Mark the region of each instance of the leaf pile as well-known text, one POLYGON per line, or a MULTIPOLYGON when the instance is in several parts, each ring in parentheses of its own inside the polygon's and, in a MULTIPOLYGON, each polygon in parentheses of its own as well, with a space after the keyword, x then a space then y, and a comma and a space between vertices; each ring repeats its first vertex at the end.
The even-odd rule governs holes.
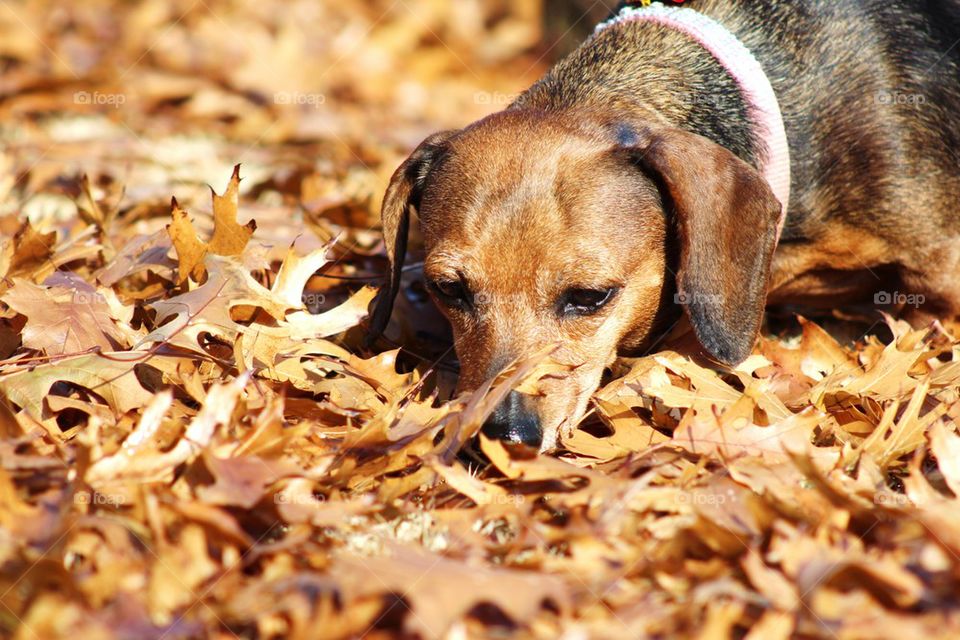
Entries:
POLYGON ((890 317, 854 341, 839 340, 812 321, 800 319, 798 335, 763 337, 751 358, 734 370, 711 370, 672 350, 617 362, 611 379, 594 395, 592 416, 552 456, 533 457, 475 435, 486 416, 511 387, 535 385, 542 359, 521 362, 475 394, 449 399, 454 373, 447 337, 412 270, 388 339, 368 348, 362 323, 386 265, 375 225, 378 193, 402 156, 424 134, 500 107, 492 87, 518 87, 536 73, 538 2, 466 3, 410 2, 337 3, 117 2, 102 0, 80 10, 46 1, 0 5, 3 135, 8 144, 0 170, 0 637, 71 638, 631 637, 780 638, 960 637, 960 434, 960 341, 950 323, 917 331, 890 317))

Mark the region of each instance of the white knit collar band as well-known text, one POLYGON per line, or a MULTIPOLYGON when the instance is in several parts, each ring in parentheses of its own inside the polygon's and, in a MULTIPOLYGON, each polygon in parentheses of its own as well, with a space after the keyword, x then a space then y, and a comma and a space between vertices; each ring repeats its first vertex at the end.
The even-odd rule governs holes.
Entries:
POLYGON ((776 96, 765 72, 757 60, 741 41, 718 22, 707 16, 690 8, 666 6, 658 2, 647 6, 625 7, 615 16, 596 27, 596 33, 614 24, 630 21, 653 22, 682 32, 706 49, 727 71, 737 83, 746 102, 756 137, 761 142, 760 157, 761 172, 781 204, 784 215, 788 204, 790 192, 790 157, 784 123, 776 96))

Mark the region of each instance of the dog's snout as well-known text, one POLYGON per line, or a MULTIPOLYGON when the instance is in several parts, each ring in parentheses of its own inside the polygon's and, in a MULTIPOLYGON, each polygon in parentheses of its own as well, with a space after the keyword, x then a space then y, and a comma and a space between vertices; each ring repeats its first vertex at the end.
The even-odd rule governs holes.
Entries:
POLYGON ((538 415, 527 406, 526 396, 516 391, 512 391, 497 407, 482 427, 483 433, 489 437, 512 443, 521 443, 534 448, 539 448, 543 439, 542 427, 538 415))

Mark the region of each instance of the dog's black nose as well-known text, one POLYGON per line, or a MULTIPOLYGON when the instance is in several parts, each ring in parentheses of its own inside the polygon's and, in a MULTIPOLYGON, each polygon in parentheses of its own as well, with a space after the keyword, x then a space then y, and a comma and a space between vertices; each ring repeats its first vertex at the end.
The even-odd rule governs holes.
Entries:
POLYGON ((516 391, 512 391, 497 407, 482 427, 483 433, 489 437, 512 443, 521 443, 534 448, 539 448, 544 437, 538 415, 526 406, 526 396, 516 391))

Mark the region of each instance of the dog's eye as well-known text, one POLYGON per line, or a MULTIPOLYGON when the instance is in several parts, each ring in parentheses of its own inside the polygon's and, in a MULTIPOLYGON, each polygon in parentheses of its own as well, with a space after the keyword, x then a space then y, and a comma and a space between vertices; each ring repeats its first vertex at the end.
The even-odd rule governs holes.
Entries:
POLYGON ((594 314, 607 304, 615 295, 619 289, 616 287, 601 289, 572 288, 566 291, 561 298, 561 308, 564 315, 581 316, 594 314))
POLYGON ((464 306, 468 304, 470 300, 470 295, 468 290, 462 280, 432 280, 427 282, 427 286, 443 301, 449 304, 460 306, 464 306))

